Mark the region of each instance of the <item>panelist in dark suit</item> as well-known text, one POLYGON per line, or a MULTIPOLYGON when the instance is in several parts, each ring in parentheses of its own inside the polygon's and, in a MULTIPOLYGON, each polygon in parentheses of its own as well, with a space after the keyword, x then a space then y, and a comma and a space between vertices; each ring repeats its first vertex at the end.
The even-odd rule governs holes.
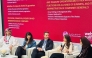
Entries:
POLYGON ((49 37, 49 32, 44 32, 44 39, 40 41, 41 42, 37 45, 36 49, 33 50, 31 57, 34 58, 42 58, 40 57, 45 56, 45 52, 43 52, 49 50, 53 49, 53 42, 49 37))

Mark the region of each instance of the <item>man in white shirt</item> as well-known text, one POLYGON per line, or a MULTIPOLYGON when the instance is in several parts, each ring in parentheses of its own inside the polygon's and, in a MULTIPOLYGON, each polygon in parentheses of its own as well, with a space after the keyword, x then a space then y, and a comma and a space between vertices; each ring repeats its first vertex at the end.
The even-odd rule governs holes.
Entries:
POLYGON ((6 54, 10 54, 10 50, 11 51, 13 46, 15 46, 19 45, 18 41, 12 36, 11 35, 11 30, 12 29, 9 28, 5 29, 5 36, 3 36, 0 40, 0 51, 5 50, 7 51, 6 54))

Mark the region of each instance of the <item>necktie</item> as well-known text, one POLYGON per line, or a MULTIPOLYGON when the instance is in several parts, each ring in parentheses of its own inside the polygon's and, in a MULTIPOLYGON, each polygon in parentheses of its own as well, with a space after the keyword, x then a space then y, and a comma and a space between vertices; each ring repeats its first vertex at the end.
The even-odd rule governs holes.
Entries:
POLYGON ((45 50, 46 46, 46 39, 43 44, 42 49, 45 50))

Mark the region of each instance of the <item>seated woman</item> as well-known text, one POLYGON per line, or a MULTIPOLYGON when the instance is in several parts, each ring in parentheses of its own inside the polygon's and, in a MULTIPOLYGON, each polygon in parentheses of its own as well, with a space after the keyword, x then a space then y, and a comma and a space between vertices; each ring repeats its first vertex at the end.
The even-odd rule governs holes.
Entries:
POLYGON ((80 40, 80 44, 82 45, 82 49, 80 53, 77 57, 78 58, 92 58, 92 48, 90 42, 86 37, 82 37, 80 40))
POLYGON ((62 53, 54 53, 49 57, 52 58, 64 58, 64 53, 72 53, 73 49, 73 45, 71 41, 71 39, 69 35, 64 35, 64 43, 65 44, 61 45, 62 46, 58 49, 61 50, 62 53))
POLYGON ((8 29, 5 29, 5 36, 3 36, 0 40, 0 51, 5 50, 6 50, 6 54, 10 54, 11 51, 13 46, 18 46, 19 44, 17 40, 11 35, 12 32, 10 28, 6 28, 8 29))
POLYGON ((25 42, 24 40, 23 46, 19 46, 16 51, 15 54, 16 56, 17 54, 18 58, 21 58, 22 55, 26 55, 26 49, 29 48, 36 47, 36 43, 33 39, 33 37, 31 33, 29 32, 27 32, 25 38, 25 42))

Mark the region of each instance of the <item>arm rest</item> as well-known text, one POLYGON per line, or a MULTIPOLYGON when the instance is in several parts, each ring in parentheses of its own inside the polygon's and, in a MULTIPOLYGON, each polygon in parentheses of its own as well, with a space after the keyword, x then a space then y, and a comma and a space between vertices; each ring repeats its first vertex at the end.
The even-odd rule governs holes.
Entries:
POLYGON ((27 54, 28 58, 31 58, 31 53, 34 51, 32 50, 36 47, 31 47, 33 48, 28 48, 26 51, 26 56, 27 54))
POLYGON ((72 54, 80 53, 79 49, 78 51, 78 46, 74 46, 74 52, 73 50, 72 54))
POLYGON ((49 57, 49 50, 47 51, 45 51, 45 56, 49 57))
POLYGON ((11 52, 12 55, 15 55, 16 50, 18 46, 13 46, 11 52))
POLYGON ((45 51, 45 56, 48 56, 48 58, 52 55, 50 54, 57 53, 61 53, 61 51, 59 50, 61 46, 59 46, 56 48, 51 50, 45 51))
POLYGON ((59 50, 53 49, 51 50, 45 51, 45 56, 48 56, 48 58, 54 53, 61 53, 61 51, 59 50))

